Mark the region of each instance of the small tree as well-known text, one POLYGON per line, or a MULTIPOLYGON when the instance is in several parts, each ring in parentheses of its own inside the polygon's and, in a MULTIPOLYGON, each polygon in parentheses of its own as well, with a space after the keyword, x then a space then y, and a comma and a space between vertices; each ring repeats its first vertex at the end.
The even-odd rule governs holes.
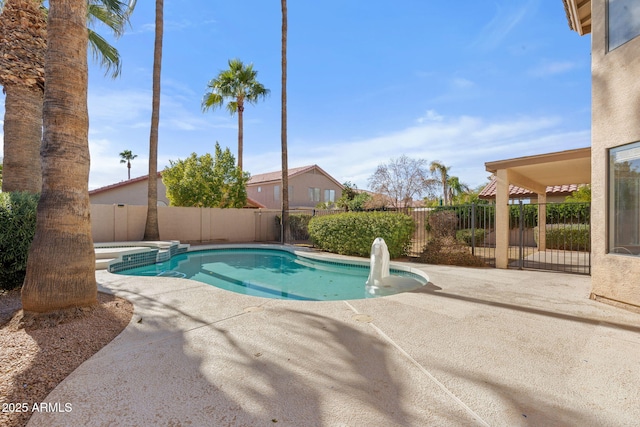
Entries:
MULTIPOLYGON (((588 184, 578 188, 578 190, 574 191, 570 196, 565 197, 565 202, 578 203, 591 202, 591 188, 588 184)), ((0 173, 1 171, 1 164, 0 166, 0 173)))
POLYGON ((369 185, 373 191, 387 197, 391 205, 396 208, 405 206, 415 198, 421 198, 422 196, 432 194, 438 182, 430 176, 427 167, 427 161, 423 159, 412 159, 403 154, 400 158, 391 159, 389 163, 379 165, 374 173, 369 179, 369 185))
POLYGON ((128 170, 128 178, 130 181, 131 160, 134 160, 138 156, 133 154, 131 150, 125 150, 119 154, 121 158, 120 162, 121 164, 125 164, 126 163, 128 170))
POLYGON ((214 158, 208 153, 202 156, 197 156, 195 152, 185 160, 170 161, 170 166, 163 171, 162 180, 167 189, 167 196, 172 206, 205 207, 232 208, 240 208, 245 205, 247 200, 246 185, 249 179, 249 174, 241 171, 235 166, 235 159, 228 147, 223 151, 216 142, 214 158))

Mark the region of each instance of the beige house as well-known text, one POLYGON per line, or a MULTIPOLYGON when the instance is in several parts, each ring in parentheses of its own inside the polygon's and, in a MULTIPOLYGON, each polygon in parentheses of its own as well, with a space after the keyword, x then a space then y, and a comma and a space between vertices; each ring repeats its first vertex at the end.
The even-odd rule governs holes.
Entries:
POLYGON ((497 227, 496 266, 503 269, 507 267, 509 184, 513 184, 536 192, 540 203, 546 201, 546 186, 574 182, 591 183, 592 200, 591 209, 591 241, 592 283, 591 298, 640 312, 640 121, 638 117, 638 102, 640 95, 640 2, 636 0, 563 0, 570 28, 582 35, 591 34, 592 88, 592 133, 591 148, 486 163, 486 170, 496 173, 496 223, 497 227))
MULTIPOLYGON (((89 191, 90 204, 107 204, 143 206, 147 206, 148 176, 142 176, 89 191)), ((169 206, 170 203, 166 195, 166 188, 162 181, 161 172, 157 173, 157 206, 169 206)), ((247 207, 252 208, 264 208, 264 206, 249 197, 247 201, 247 207)))
MULTIPOLYGON (((112 204, 135 205, 147 205, 148 179, 148 175, 143 176, 124 181, 89 191, 90 201, 91 204, 112 204)), ((157 173, 157 190, 158 206, 169 206, 169 201, 166 195, 166 188, 163 183, 161 177, 161 172, 157 173)))
MULTIPOLYGON (((341 197, 343 187, 339 182, 317 165, 312 165, 296 168, 290 168, 288 172, 289 204, 290 209, 301 208, 313 208, 320 203, 331 203, 336 201, 341 197)), ((267 173, 252 176, 247 186, 247 193, 249 198, 270 209, 281 209, 281 170, 267 173)))

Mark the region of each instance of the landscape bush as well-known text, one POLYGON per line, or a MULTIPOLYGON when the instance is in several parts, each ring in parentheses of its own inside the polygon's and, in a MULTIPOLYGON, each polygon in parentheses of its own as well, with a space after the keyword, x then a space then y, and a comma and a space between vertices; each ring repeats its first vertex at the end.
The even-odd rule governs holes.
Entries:
POLYGON ((455 237, 458 223, 458 215, 453 211, 439 211, 430 214, 428 218, 428 229, 433 237, 433 238, 450 237, 455 237))
POLYGON ((471 253, 469 247, 461 243, 450 236, 442 236, 444 237, 433 238, 425 245, 422 252, 418 258, 419 262, 430 264, 449 265, 477 267, 483 267, 487 264, 480 258, 471 253))
POLYGON ((473 236, 475 233, 475 246, 480 246, 484 244, 485 238, 485 230, 480 228, 476 228, 474 232, 472 229, 461 229, 456 232, 456 240, 469 246, 472 246, 473 242, 473 236))
POLYGON ((0 289, 9 290, 21 286, 25 278, 28 253, 35 232, 37 203, 39 199, 39 195, 15 192, 16 193, 0 193, 0 289))
MULTIPOLYGON (((582 251, 590 251, 590 228, 589 224, 554 224, 546 226, 546 249, 552 249, 582 251)), ((538 227, 535 227, 534 232, 536 243, 538 243, 538 227)))
POLYGON ((311 240, 315 246, 326 251, 345 255, 370 256, 371 247, 375 238, 380 237, 384 239, 392 259, 405 255, 410 244, 414 228, 413 219, 405 214, 385 212, 347 212, 339 214, 313 217, 309 223, 308 229, 311 240))

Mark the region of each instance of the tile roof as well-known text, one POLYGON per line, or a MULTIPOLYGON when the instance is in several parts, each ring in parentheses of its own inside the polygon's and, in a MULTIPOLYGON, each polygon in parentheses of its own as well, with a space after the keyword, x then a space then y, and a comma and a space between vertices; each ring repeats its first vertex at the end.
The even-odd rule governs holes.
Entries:
MULTIPOLYGON (((565 184, 545 187, 547 195, 569 195, 578 189, 578 188, 584 184, 565 184)), ((530 190, 513 185, 509 185, 509 198, 520 198, 535 197, 537 196, 535 192, 530 190)), ((495 199, 496 195, 496 179, 492 178, 490 183, 479 193, 479 198, 484 199, 495 199)))

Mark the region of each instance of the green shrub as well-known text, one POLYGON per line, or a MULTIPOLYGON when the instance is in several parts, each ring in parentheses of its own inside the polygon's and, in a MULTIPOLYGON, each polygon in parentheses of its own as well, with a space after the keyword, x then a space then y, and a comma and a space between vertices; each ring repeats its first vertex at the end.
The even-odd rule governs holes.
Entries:
MULTIPOLYGON (((288 226, 290 234, 289 234, 288 238, 295 241, 298 240, 309 240, 308 226, 311 219, 312 215, 304 213, 298 214, 289 214, 288 219, 288 226)), ((277 215, 275 219, 279 230, 280 230, 281 220, 280 215, 277 215)))
POLYGON ((371 251, 371 247, 375 238, 380 237, 384 239, 392 259, 405 255, 410 244, 414 228, 413 219, 407 215, 397 213, 381 212, 349 212, 339 214, 313 217, 309 224, 309 234, 313 244, 323 250, 344 255, 369 256, 371 251))
POLYGON ((28 251, 34 236, 36 220, 36 210, 39 196, 27 193, 0 193, 0 289, 11 289, 21 286, 25 277, 28 251))
MULTIPOLYGON (((589 224, 555 224, 546 226, 546 249, 554 249, 580 251, 590 251, 590 228, 589 224)), ((534 232, 536 243, 538 243, 538 227, 535 227, 534 232)))
POLYGON ((473 242, 472 238, 475 233, 475 246, 479 246, 483 245, 485 238, 485 230, 480 228, 474 230, 476 231, 472 233, 472 229, 461 229, 456 232, 456 240, 469 246, 472 246, 473 242))

